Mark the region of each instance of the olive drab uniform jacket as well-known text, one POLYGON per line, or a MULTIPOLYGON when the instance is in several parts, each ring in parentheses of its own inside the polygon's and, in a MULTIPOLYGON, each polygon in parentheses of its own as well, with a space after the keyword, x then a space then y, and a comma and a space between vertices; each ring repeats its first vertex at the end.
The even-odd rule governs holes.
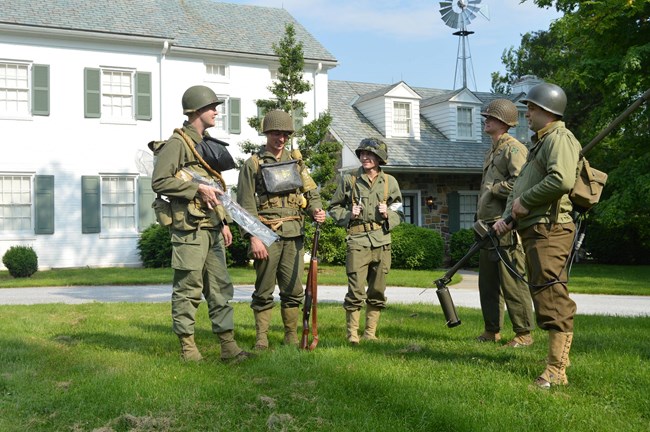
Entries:
MULTIPOLYGON (((154 149, 155 159, 152 181, 152 188, 156 193, 167 196, 171 206, 172 228, 181 231, 192 231, 202 228, 216 228, 222 225, 225 221, 230 222, 230 218, 221 205, 211 210, 200 198, 198 194, 198 183, 177 177, 178 172, 182 169, 187 169, 211 180, 215 180, 199 162, 183 138, 176 131, 168 140, 159 144, 158 148, 154 149)), ((194 127, 185 122, 182 131, 189 136, 195 145, 202 141, 203 137, 199 135, 194 127)))
MULTIPOLYGON (((298 164, 304 186, 291 192, 287 192, 280 194, 273 194, 267 191, 264 181, 260 172, 260 165, 292 160, 290 152, 284 148, 279 160, 264 148, 260 151, 246 160, 240 169, 237 191, 237 202, 252 215, 257 217, 282 238, 294 238, 304 235, 304 213, 300 205, 302 200, 301 193, 307 201, 306 211, 311 215, 315 209, 322 208, 321 198, 307 171, 306 166, 299 160, 298 164), (312 183, 312 188, 305 184, 305 179, 312 183), (281 219, 285 220, 274 223, 281 219)), ((250 235, 242 230, 242 235, 247 239, 250 235)))
POLYGON ((362 168, 359 168, 355 174, 345 174, 332 198, 329 210, 329 214, 339 226, 346 227, 348 234, 347 239, 348 245, 352 244, 363 247, 377 247, 386 245, 391 243, 391 236, 390 232, 404 220, 402 198, 397 179, 381 170, 372 184, 362 168), (351 210, 354 203, 361 204, 363 208, 360 218, 351 219, 352 214, 351 210), (384 219, 376 208, 384 200, 388 207, 388 219, 384 219))
POLYGON ((526 161, 528 150, 523 144, 508 134, 504 133, 486 154, 483 165, 483 174, 477 208, 477 218, 486 222, 493 222, 500 218, 504 212, 507 200, 516 179, 526 161))
POLYGON ((518 220, 517 229, 523 229, 538 223, 568 223, 573 221, 572 215, 573 207, 568 195, 574 184, 577 177, 577 169, 581 145, 570 130, 565 127, 565 123, 561 121, 555 121, 538 131, 533 137, 533 142, 526 163, 514 185, 513 190, 508 199, 504 215, 510 215, 514 198, 519 198, 522 205, 530 211, 528 215, 518 220))

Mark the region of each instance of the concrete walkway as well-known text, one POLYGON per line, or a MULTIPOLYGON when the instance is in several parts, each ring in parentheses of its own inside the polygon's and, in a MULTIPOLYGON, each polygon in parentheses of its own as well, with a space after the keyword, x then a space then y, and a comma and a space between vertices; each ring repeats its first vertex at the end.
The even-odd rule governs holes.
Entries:
MULTIPOLYGON (((143 286, 85 286, 29 288, 0 288, 0 305, 22 305, 55 303, 76 304, 95 302, 170 302, 171 290, 170 285, 147 285, 143 286)), ((571 294, 578 307, 578 314, 625 316, 650 316, 650 296, 627 296, 571 294)), ((474 272, 459 271, 463 278, 463 282, 449 287, 455 305, 461 307, 480 308, 478 289, 478 274, 474 272)), ((439 305, 435 288, 425 290, 421 288, 387 287, 388 303, 421 303, 439 305)), ((342 302, 347 290, 347 286, 318 286, 318 302, 342 302)), ((234 302, 250 302, 253 289, 253 285, 241 285, 235 287, 234 302)))

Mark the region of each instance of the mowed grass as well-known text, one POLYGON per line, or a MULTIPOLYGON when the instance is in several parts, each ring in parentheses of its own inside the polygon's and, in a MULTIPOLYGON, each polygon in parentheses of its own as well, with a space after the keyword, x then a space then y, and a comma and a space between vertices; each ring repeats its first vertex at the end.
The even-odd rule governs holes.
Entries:
MULTIPOLYGON (((448 330, 439 307, 428 305, 391 305, 382 315, 379 331, 380 340, 351 347, 345 343, 345 316, 340 304, 322 304, 318 310, 320 343, 314 352, 281 346, 282 328, 279 310, 275 308, 270 335, 272 350, 238 365, 219 362, 219 346, 210 329, 205 302, 198 308, 196 341, 206 360, 195 365, 180 362, 178 341, 170 330, 170 304, 97 303, 77 305, 0 306, 3 327, 0 335, 0 431, 464 431, 648 431, 650 427, 650 318, 577 316, 568 386, 543 391, 530 384, 542 370, 547 348, 547 333, 534 330, 535 345, 525 349, 502 349, 496 344, 480 344, 473 340, 482 329, 482 319, 478 310, 459 308, 463 325, 448 330)), ((255 334, 253 315, 247 303, 236 303, 235 312, 237 339, 244 348, 253 346, 255 334)))
MULTIPOLYGON (((0 271, 0 288, 18 287, 109 285, 142 285, 171 284, 173 270, 169 268, 158 269, 136 268, 84 268, 82 269, 57 269, 37 272, 30 278, 12 278, 7 271, 0 271)), ((581 263, 573 266, 570 277, 569 286, 570 292, 593 294, 636 295, 650 295, 650 266, 645 265, 635 266, 619 266, 581 263)), ((400 286, 430 288, 435 288, 433 281, 444 275, 447 270, 413 270, 391 269, 387 281, 388 286, 400 286)), ((344 266, 335 266, 319 264, 318 281, 320 285, 348 285, 344 266)), ((255 270, 251 267, 230 267, 229 273, 235 285, 253 285, 255 278, 255 270)), ((452 286, 461 280, 462 276, 457 273, 452 280, 452 286)))

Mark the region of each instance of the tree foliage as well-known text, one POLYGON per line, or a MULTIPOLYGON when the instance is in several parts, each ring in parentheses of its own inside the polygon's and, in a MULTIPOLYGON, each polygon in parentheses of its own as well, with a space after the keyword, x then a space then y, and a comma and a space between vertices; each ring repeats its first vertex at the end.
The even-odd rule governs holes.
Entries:
MULTIPOLYGON (((280 63, 277 78, 267 89, 274 95, 274 99, 257 99, 256 104, 262 113, 277 109, 287 112, 294 116, 306 117, 305 103, 298 99, 298 95, 311 90, 312 84, 303 79, 304 61, 303 44, 297 40, 293 24, 286 24, 284 37, 277 43, 272 45, 274 52, 278 57, 280 63)), ((306 164, 310 169, 311 175, 314 180, 321 188, 321 196, 326 201, 330 199, 335 189, 335 169, 342 146, 332 138, 328 132, 332 118, 328 112, 323 112, 313 121, 296 130, 294 136, 298 147, 306 164)), ((251 154, 257 151, 261 145, 248 140, 239 144, 243 154, 251 154)), ((252 117, 247 119, 250 126, 261 131, 261 124, 264 117, 252 117)))
MULTIPOLYGON (((501 57, 507 71, 505 76, 493 74, 493 89, 507 89, 508 84, 525 75, 532 74, 561 86, 567 94, 568 105, 564 120, 584 146, 645 92, 650 86, 650 9, 650 2, 633 0, 588 1, 584 0, 533 0, 540 7, 554 7, 565 15, 551 24, 549 29, 523 35, 520 47, 507 49, 501 57)), ((632 114, 589 153, 590 163, 610 174, 601 202, 589 215, 589 223, 612 230, 599 229, 600 235, 613 234, 609 240, 612 250, 633 248, 641 261, 650 261, 650 230, 645 222, 649 218, 650 188, 650 158, 647 153, 650 140, 650 108, 647 102, 632 114), (614 236, 624 225, 629 237, 636 239, 634 245, 614 236)))

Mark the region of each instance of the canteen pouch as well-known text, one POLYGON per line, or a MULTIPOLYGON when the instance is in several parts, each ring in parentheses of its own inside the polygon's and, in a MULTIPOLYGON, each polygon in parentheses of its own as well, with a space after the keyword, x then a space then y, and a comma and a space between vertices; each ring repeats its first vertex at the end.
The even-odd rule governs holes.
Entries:
POLYGON ((590 209, 599 202, 602 191, 606 183, 608 175, 607 174, 592 167, 590 165, 586 158, 581 157, 578 166, 578 174, 574 186, 569 195, 571 202, 581 211, 586 211, 590 209))
POLYGON ((289 192, 294 192, 303 186, 302 180, 297 159, 284 162, 270 163, 260 164, 260 169, 265 186, 268 192, 274 194, 281 194, 289 192))
POLYGON ((170 202, 160 197, 157 197, 152 204, 152 206, 156 219, 160 225, 166 227, 172 225, 172 211, 170 202))

